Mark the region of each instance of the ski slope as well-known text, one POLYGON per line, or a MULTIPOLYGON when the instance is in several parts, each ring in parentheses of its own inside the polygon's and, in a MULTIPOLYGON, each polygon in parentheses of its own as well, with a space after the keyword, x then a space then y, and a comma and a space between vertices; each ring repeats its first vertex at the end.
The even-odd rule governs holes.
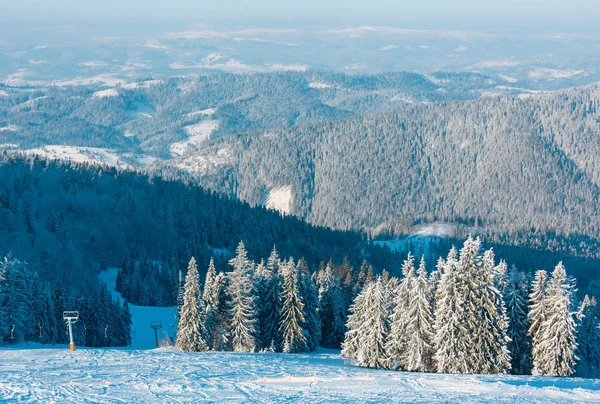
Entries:
POLYGON ((72 353, 66 349, 0 349, 0 401, 69 402, 253 402, 261 403, 284 402, 511 402, 529 403, 542 402, 600 402, 600 380, 498 376, 483 376, 406 373, 355 368, 344 363, 337 351, 322 351, 311 354, 250 354, 213 352, 203 353, 184 353, 162 348, 154 350, 82 349, 72 353))
MULTIPOLYGON (((173 323, 174 308, 159 308, 130 305, 134 331, 132 348, 124 349, 89 349, 83 348, 71 353, 66 346, 47 347, 36 343, 0 348, 0 402, 15 401, 75 403, 86 402, 235 402, 269 403, 276 402, 357 402, 450 402, 473 403, 479 402, 512 403, 573 402, 600 403, 600 380, 596 379, 456 375, 410 373, 356 368, 344 362, 338 351, 324 349, 314 353, 298 354, 210 352, 200 353, 182 353, 173 348, 147 349, 155 347, 153 331, 149 326, 152 320, 162 321, 165 326, 173 323)), ((116 299, 121 297, 114 289, 117 270, 112 268, 100 274, 116 299)))
MULTIPOLYGON (((130 348, 135 349, 151 349, 156 347, 154 331, 151 327, 151 321, 158 321, 162 322, 162 329, 158 331, 159 341, 166 338, 165 333, 173 338, 176 334, 175 320, 176 307, 156 307, 140 306, 129 304, 129 308, 132 315, 132 343, 130 348)), ((114 299, 122 299, 120 293, 115 291, 115 286, 118 268, 110 268, 99 275, 99 278, 105 282, 114 299)))

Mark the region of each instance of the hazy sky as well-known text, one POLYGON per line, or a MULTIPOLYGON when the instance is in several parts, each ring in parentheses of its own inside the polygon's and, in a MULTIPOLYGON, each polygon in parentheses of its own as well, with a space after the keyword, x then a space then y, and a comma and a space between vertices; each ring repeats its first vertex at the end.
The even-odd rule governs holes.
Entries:
POLYGON ((48 22, 73 21, 178 21, 187 22, 192 21, 209 22, 213 20, 225 21, 266 20, 291 20, 298 19, 342 22, 346 20, 372 22, 412 22, 416 24, 433 22, 458 23, 496 22, 503 23, 516 22, 522 24, 530 22, 535 25, 558 23, 596 22, 600 15, 600 0, 414 0, 410 1, 394 0, 166 0, 0 0, 0 20, 13 22, 42 21, 48 22))

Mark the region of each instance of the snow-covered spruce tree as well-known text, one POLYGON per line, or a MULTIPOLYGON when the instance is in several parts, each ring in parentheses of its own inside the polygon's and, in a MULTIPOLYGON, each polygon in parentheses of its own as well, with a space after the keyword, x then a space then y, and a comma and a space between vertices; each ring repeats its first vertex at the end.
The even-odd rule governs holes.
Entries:
POLYGON ((206 274, 205 280, 202 297, 205 304, 215 307, 215 303, 212 299, 214 298, 213 287, 216 275, 216 270, 214 264, 214 260, 212 257, 210 260, 209 267, 206 274))
POLYGON ((229 314, 227 311, 228 304, 227 287, 227 276, 222 272, 218 272, 213 282, 212 291, 213 297, 211 298, 216 309, 217 315, 216 324, 211 339, 211 349, 218 351, 228 351, 232 349, 231 345, 231 341, 229 337, 229 314))
POLYGON ((175 345, 183 351, 190 352, 197 352, 206 351, 207 347, 203 336, 204 332, 203 326, 201 321, 202 303, 199 284, 199 276, 195 259, 193 256, 189 262, 184 289, 184 296, 179 317, 178 331, 175 345))
POLYGON ((492 271, 495 286, 503 295, 508 281, 508 265, 504 260, 500 260, 499 264, 494 267, 492 271))
POLYGON ((372 282, 365 284, 349 309, 349 313, 346 325, 346 331, 344 340, 342 344, 342 348, 341 353, 343 357, 350 359, 354 364, 357 361, 359 349, 364 342, 364 326, 367 314, 367 301, 372 295, 372 282))
POLYGON ((465 339, 466 331, 461 320, 464 308, 463 297, 458 288, 458 261, 456 248, 452 247, 442 268, 440 281, 436 293, 434 316, 435 320, 434 327, 435 332, 434 339, 434 346, 435 350, 434 359, 437 372, 442 373, 465 373, 468 368, 466 361, 466 343, 465 339))
POLYGON ((394 306, 390 321, 391 321, 391 328, 386 345, 386 349, 390 360, 390 365, 392 369, 398 369, 402 368, 402 360, 408 348, 407 343, 408 337, 407 332, 407 328, 410 321, 409 314, 410 296, 416 282, 414 262, 414 258, 410 252, 407 258, 403 263, 402 270, 404 277, 401 281, 393 298, 394 306))
MULTIPOLYGON (((581 375, 582 373, 595 375, 600 371, 600 312, 597 306, 596 298, 586 295, 580 305, 576 315, 577 337, 578 348, 576 352, 579 359, 577 366, 577 374, 581 375)), ((589 378, 595 376, 585 376, 589 378)))
POLYGON ((539 338, 539 332, 543 323, 546 318, 545 298, 548 279, 548 274, 544 269, 536 271, 534 280, 532 284, 532 289, 529 298, 529 308, 528 313, 529 327, 528 334, 532 340, 534 346, 539 338))
POLYGON ((204 303, 204 312, 202 315, 202 319, 204 323, 204 332, 205 330, 204 338, 208 349, 213 349, 213 337, 218 320, 218 297, 215 296, 214 290, 216 274, 216 270, 214 264, 214 260, 211 258, 207 272, 202 296, 204 303))
POLYGON ((431 304, 430 291, 424 257, 422 257, 419 268, 417 272, 418 276, 413 284, 412 290, 409 291, 409 302, 407 310, 408 318, 408 322, 406 328, 406 348, 401 359, 402 368, 408 371, 414 371, 425 372, 432 371, 433 363, 433 350, 432 346, 433 334, 433 319, 431 311, 431 304))
POLYGON ((364 311, 364 320, 362 325, 359 329, 358 351, 354 363, 358 366, 372 368, 385 368, 389 367, 389 360, 386 350, 386 341, 390 330, 389 323, 389 315, 382 278, 378 277, 376 281, 372 282, 367 286, 364 311))
POLYGON ((270 255, 267 260, 266 269, 268 273, 265 274, 264 295, 261 299, 261 303, 259 310, 261 333, 261 339, 260 343, 261 347, 277 351, 281 351, 282 347, 282 340, 279 331, 279 314, 281 310, 282 303, 280 299, 280 294, 282 279, 282 268, 283 264, 280 259, 277 251, 274 245, 270 255))
POLYGON ((298 274, 292 258, 288 262, 283 264, 283 280, 281 294, 282 307, 280 313, 279 331, 282 338, 282 351, 288 353, 307 352, 307 347, 306 332, 304 328, 305 320, 303 313, 304 305, 300 299, 298 287, 298 274))
POLYGON ((430 291, 432 309, 432 313, 435 303, 435 297, 438 286, 440 282, 443 269, 445 265, 445 260, 440 256, 436 264, 436 269, 431 272, 428 279, 430 291))
POLYGON ((231 344, 234 351, 239 352, 251 352, 255 350, 256 344, 255 336, 256 334, 256 317, 255 298, 252 293, 252 284, 250 276, 253 264, 248 258, 243 242, 240 242, 236 250, 236 257, 229 261, 230 265, 233 267, 233 271, 229 273, 229 285, 227 291, 229 299, 230 331, 231 344))
POLYGON ((511 361, 512 373, 517 374, 528 374, 531 370, 531 339, 528 335, 529 324, 528 315, 528 283, 525 274, 512 265, 507 274, 507 282, 504 291, 504 297, 509 321, 508 336, 511 340, 508 345, 509 350, 511 354, 511 361))
POLYGON ((532 352, 533 364, 532 375, 559 376, 567 376, 572 374, 577 360, 575 353, 577 347, 575 331, 575 323, 571 309, 573 288, 572 281, 567 278, 566 271, 561 261, 552 273, 552 277, 548 282, 543 306, 545 311, 545 317, 534 339, 532 352))
POLYGON ((303 311, 303 315, 305 319, 305 326, 307 345, 308 351, 313 351, 318 347, 321 340, 321 331, 322 327, 321 320, 318 313, 319 307, 318 294, 316 286, 311 277, 305 260, 301 259, 298 263, 299 285, 299 293, 303 303, 304 303, 303 311))
POLYGON ((581 377, 598 377, 600 374, 600 315, 595 297, 590 298, 587 294, 580 306, 577 316, 578 321, 577 328, 577 339, 578 347, 576 353, 579 359, 576 369, 576 374, 581 377))
POLYGON ((256 339, 258 350, 263 350, 269 347, 271 342, 264 334, 265 324, 270 313, 267 312, 269 305, 267 304, 268 290, 272 277, 270 271, 268 271, 263 260, 260 261, 254 272, 253 287, 253 293, 256 298, 257 318, 256 328, 257 332, 256 339))
MULTIPOLYGON (((502 294, 497 288, 494 277, 495 265, 495 259, 492 249, 484 252, 481 268, 478 272, 479 294, 479 325, 472 332, 474 345, 479 351, 478 365, 474 369, 474 373, 488 374, 505 373, 511 369, 510 354, 508 350, 508 344, 510 340, 507 335, 509 323, 502 294)), ((505 278, 504 272, 497 279, 505 278)))
POLYGON ((26 328, 34 323, 32 315, 29 309, 30 294, 31 296, 28 280, 32 275, 27 269, 24 264, 15 259, 9 259, 6 257, 0 263, 0 270, 3 274, 2 291, 0 295, 0 306, 3 310, 4 316, 5 332, 1 337, 7 341, 12 343, 16 343, 24 341, 26 333, 26 328), (10 331, 14 325, 14 329, 11 339, 10 331))
POLYGON ((320 271, 317 278, 319 287, 319 305, 320 309, 319 313, 323 327, 322 330, 322 338, 321 345, 328 348, 339 349, 344 338, 346 316, 345 314, 344 301, 339 278, 334 272, 329 263, 324 270, 320 271))

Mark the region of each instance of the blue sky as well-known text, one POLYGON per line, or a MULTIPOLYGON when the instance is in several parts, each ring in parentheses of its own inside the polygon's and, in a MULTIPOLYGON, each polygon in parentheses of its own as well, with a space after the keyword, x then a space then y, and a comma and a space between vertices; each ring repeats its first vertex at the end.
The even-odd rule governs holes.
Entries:
POLYGON ((221 20, 234 22, 252 19, 259 20, 319 20, 384 22, 389 24, 394 21, 420 23, 436 22, 455 23, 499 22, 504 23, 538 24, 593 22, 600 16, 600 0, 415 0, 411 1, 393 0, 298 0, 294 1, 276 0, 110 0, 0 0, 0 19, 13 22, 70 20, 121 21, 127 20, 148 21, 152 20, 167 21, 194 21, 221 20))

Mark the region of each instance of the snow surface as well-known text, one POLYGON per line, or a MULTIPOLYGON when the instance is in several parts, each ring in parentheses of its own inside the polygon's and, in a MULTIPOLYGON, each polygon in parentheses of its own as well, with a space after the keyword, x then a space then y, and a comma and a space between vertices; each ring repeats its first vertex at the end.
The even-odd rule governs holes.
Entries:
POLYGON ((180 156, 184 154, 193 147, 197 146, 209 138, 212 132, 219 128, 219 120, 207 120, 194 125, 185 126, 184 129, 190 137, 186 141, 174 143, 170 146, 171 155, 180 156))
POLYGON ((322 350, 311 354, 253 354, 216 352, 198 353, 184 353, 171 349, 141 350, 103 349, 80 349, 72 353, 65 348, 59 349, 0 349, 0 400, 5 401, 66 402, 243 402, 271 403, 276 402, 463 402, 518 402, 522 403, 553 402, 600 402, 600 380, 566 379, 534 377, 453 375, 409 373, 362 369, 345 364, 337 351, 322 350))
POLYGON ((545 79, 561 79, 570 78, 583 75, 586 73, 582 70, 565 70, 546 68, 540 68, 532 71, 528 73, 529 78, 536 80, 545 79))
POLYGON ((193 112, 186 114, 186 117, 191 118, 201 115, 211 116, 215 113, 217 109, 215 108, 210 108, 202 110, 193 112))
POLYGON ((277 210, 281 213, 290 214, 292 209, 292 199, 293 197, 291 185, 287 185, 285 186, 281 186, 268 190, 264 203, 265 207, 269 209, 277 210))
POLYGON ((15 132, 19 130, 19 127, 13 124, 10 124, 10 125, 2 127, 0 127, 0 132, 15 132))
POLYGON ((111 149, 74 146, 52 145, 48 145, 40 148, 23 150, 24 153, 31 154, 35 154, 45 158, 54 159, 68 160, 80 163, 86 162, 93 164, 106 164, 111 166, 115 166, 123 168, 128 168, 131 166, 121 157, 127 157, 133 159, 140 165, 148 165, 154 163, 157 159, 153 157, 145 155, 134 155, 130 153, 126 153, 121 156, 111 149))
POLYGON ((97 98, 114 97, 118 97, 119 93, 117 89, 113 88, 109 89, 103 90, 93 93, 92 98, 97 98))
POLYGON ((320 82, 310 82, 308 86, 311 88, 318 89, 322 89, 331 88, 332 86, 328 84, 320 82))

